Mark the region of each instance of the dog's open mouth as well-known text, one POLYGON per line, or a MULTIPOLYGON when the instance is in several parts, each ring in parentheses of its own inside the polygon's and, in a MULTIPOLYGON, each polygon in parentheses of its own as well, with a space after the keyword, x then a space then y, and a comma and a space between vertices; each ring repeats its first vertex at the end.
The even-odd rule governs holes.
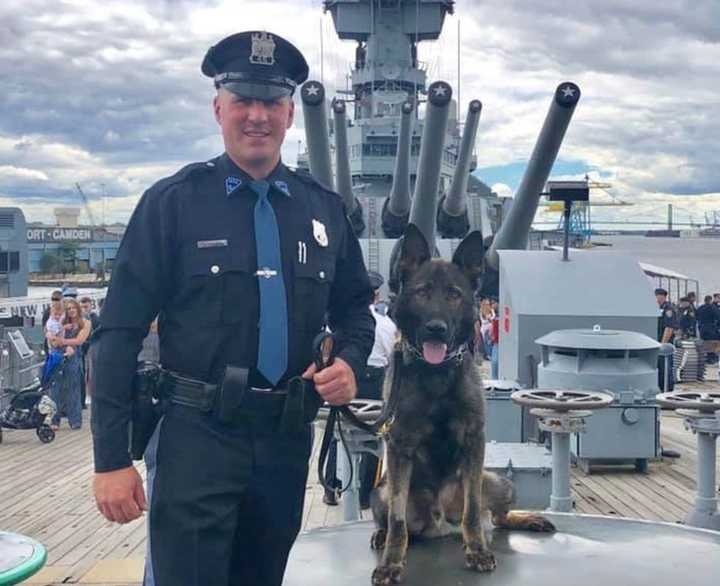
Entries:
POLYGON ((440 364, 445 360, 448 347, 446 343, 438 341, 424 341, 422 347, 423 359, 430 364, 440 364))

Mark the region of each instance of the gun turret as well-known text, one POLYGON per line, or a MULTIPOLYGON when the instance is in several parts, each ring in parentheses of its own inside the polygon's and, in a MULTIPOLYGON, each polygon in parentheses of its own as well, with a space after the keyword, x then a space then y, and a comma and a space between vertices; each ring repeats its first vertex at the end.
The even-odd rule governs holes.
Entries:
POLYGON ((330 155, 324 86, 318 81, 308 81, 302 85, 301 90, 306 137, 308 148, 310 171, 314 178, 330 190, 334 189, 333 176, 330 155))
POLYGON ((444 140, 452 94, 452 88, 445 82, 439 81, 432 83, 428 89, 428 97, 425 122, 419 156, 417 178, 410 213, 410 222, 419 228, 428 243, 431 251, 435 251, 435 230, 437 203, 437 197, 442 159, 444 151, 444 140))
POLYGON ((450 238, 462 238, 469 229, 469 221, 467 211, 466 193, 470 169, 472 150, 474 146, 482 105, 478 99, 470 102, 460 148, 457 164, 449 193, 442 198, 438 209, 437 220, 438 230, 443 237, 450 238))
POLYGON ((382 211, 382 230, 388 238, 395 238, 401 236, 408 222, 411 204, 409 180, 409 166, 411 147, 411 133, 414 119, 413 115, 414 107, 413 102, 407 101, 402 104, 402 114, 398 139, 393 182, 390 194, 384 203, 382 211))
POLYGON ((347 134, 346 103, 342 100, 334 100, 332 106, 334 117, 336 156, 336 187, 343 200, 346 212, 350 220, 354 233, 359 236, 365 229, 361 205, 353 193, 349 158, 347 134))
POLYGON ((497 295, 497 271, 499 267, 498 250, 512 249, 521 250, 526 249, 531 225, 536 212, 541 193, 550 173, 576 105, 580 97, 580 88, 572 82, 564 82, 558 86, 534 149, 511 208, 485 256, 486 264, 486 273, 483 277, 482 292, 487 295, 497 295))

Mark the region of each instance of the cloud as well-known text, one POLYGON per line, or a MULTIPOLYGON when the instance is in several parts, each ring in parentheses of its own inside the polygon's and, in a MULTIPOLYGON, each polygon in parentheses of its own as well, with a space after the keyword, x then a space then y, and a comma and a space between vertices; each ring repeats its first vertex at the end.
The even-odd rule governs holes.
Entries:
MULTIPOLYGON (((210 158, 223 150, 211 109, 212 83, 198 71, 207 47, 239 29, 269 29, 291 40, 306 54, 314 79, 323 78, 331 95, 345 86, 355 43, 337 40, 329 13, 323 16, 321 0, 117 0, 109 3, 98 0, 10 0, 0 4, 0 171, 0 199, 31 209, 31 219, 47 219, 51 205, 80 204, 75 182, 80 184, 97 209, 104 197, 107 218, 125 220, 144 188, 188 162, 210 158)), ((460 21, 462 79, 460 89, 461 110, 476 96, 484 102, 476 147, 480 169, 524 166, 530 156, 557 84, 569 78, 581 86, 583 94, 560 150, 558 170, 572 162, 599 173, 613 184, 617 196, 639 205, 612 213, 639 214, 641 201, 658 218, 665 200, 675 198, 700 209, 710 209, 713 194, 720 194, 720 179, 715 162, 720 143, 720 4, 715 0, 654 2, 650 0, 573 3, 566 0, 467 0, 456 3, 456 16, 446 18, 445 31, 439 42, 421 44, 419 56, 435 79, 443 77, 457 87, 457 29, 460 21)), ((300 107, 294 128, 289 132, 283 150, 284 159, 293 163, 304 134, 300 107)), ((512 189, 514 177, 496 180, 512 189)))
POLYGON ((507 184, 503 183, 495 183, 491 186, 491 190, 496 193, 499 197, 503 197, 508 198, 513 197, 513 190, 507 184))

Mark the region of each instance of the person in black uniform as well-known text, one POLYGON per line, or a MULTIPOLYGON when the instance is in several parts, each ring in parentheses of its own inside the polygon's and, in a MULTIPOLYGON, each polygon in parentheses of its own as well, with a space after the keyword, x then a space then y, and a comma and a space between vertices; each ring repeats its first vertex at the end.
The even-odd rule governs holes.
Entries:
POLYGON ((696 310, 689 296, 686 296, 681 298, 677 308, 679 330, 682 340, 697 338, 697 325, 696 310))
MULTIPOLYGON (((668 292, 663 288, 655 288, 655 294, 659 309, 658 328, 657 338, 659 342, 672 344, 675 338, 675 334, 679 327, 678 314, 676 308, 668 299, 668 292)), ((670 358, 670 364, 669 389, 664 389, 665 365, 665 360, 663 356, 658 356, 658 379, 660 388, 667 391, 672 391, 674 387, 674 378, 672 372, 672 355, 670 358)))
POLYGON ((368 307, 372 294, 358 242, 350 229, 341 198, 304 173, 290 170, 280 160, 281 145, 294 115, 293 92, 309 75, 306 60, 291 43, 272 33, 249 31, 227 37, 208 51, 201 70, 215 82, 214 113, 224 140, 226 153, 207 162, 192 164, 152 186, 142 197, 130 221, 117 256, 98 332, 92 421, 95 461, 94 491, 99 510, 108 520, 125 523, 139 517, 149 504, 149 530, 144 585, 177 586, 281 586, 288 554, 300 528, 311 441, 310 424, 322 399, 335 406, 352 401, 374 339, 374 323, 368 307), (159 314, 160 361, 168 373, 163 416, 145 449, 148 483, 147 502, 141 480, 128 455, 128 425, 136 357, 153 318, 159 314), (297 428, 281 426, 298 374, 318 391, 297 428), (318 373, 314 367, 312 341, 327 323, 336 336, 334 363, 318 373))
POLYGON ((705 353, 705 359, 708 364, 713 364, 717 363, 717 356, 720 349, 720 308, 714 303, 711 295, 704 296, 704 304, 699 307, 696 313, 700 338, 703 340, 703 350, 705 353))

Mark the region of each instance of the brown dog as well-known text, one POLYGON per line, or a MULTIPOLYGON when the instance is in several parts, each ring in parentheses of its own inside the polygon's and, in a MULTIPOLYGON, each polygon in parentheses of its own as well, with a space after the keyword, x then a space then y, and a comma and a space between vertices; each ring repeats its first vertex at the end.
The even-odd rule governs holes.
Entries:
POLYGON ((485 443, 484 429, 485 409, 479 366, 466 348, 473 335, 474 313, 474 286, 481 269, 484 250, 481 235, 474 231, 461 242, 451 262, 430 259, 430 252, 424 237, 415 226, 409 224, 401 245, 398 268, 402 289, 392 312, 402 334, 402 360, 393 363, 386 377, 385 398, 387 402, 393 379, 397 376, 394 420, 387 436, 387 475, 372 496, 372 509, 377 529, 370 543, 374 549, 384 549, 380 563, 373 572, 373 585, 398 584, 404 576, 409 535, 432 537, 446 535, 453 525, 460 524, 467 568, 478 571, 492 571, 497 564, 487 544, 483 525, 494 525, 515 529, 552 531, 554 526, 538 514, 510 512, 514 490, 510 481, 483 470, 485 443))

